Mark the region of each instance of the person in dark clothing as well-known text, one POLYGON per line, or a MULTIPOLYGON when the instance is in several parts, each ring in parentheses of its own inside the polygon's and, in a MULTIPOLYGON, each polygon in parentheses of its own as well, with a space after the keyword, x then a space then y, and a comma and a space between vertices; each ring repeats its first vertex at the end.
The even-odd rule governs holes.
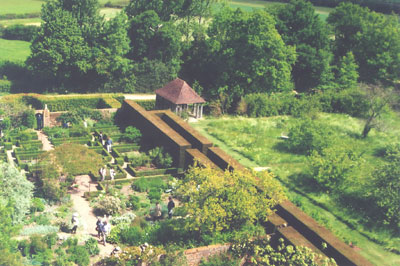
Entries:
POLYGON ((168 206, 167 204, 168 212, 168 218, 170 219, 172 218, 173 210, 175 206, 175 204, 171 196, 169 198, 168 206))

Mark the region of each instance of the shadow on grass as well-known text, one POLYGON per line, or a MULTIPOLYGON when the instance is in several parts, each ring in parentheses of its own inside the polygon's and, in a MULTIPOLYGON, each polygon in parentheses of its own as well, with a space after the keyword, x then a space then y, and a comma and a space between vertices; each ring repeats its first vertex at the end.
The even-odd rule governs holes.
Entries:
MULTIPOLYGON (((277 176, 278 180, 292 191, 305 198, 314 205, 328 212, 338 220, 351 229, 356 231, 367 239, 380 245, 386 245, 387 243, 381 240, 380 237, 374 234, 374 237, 358 229, 360 224, 367 228, 382 231, 382 223, 376 222, 383 218, 380 217, 372 206, 375 205, 369 199, 365 200, 358 197, 347 194, 334 197, 342 207, 346 209, 347 215, 349 211, 353 212, 353 216, 357 216, 357 222, 352 222, 335 213, 324 204, 317 201, 308 195, 310 193, 318 194, 324 192, 317 186, 315 186, 305 174, 298 174, 296 175, 289 176, 289 179, 293 181, 291 183, 284 180, 277 176)), ((393 237, 398 237, 398 233, 385 226, 386 231, 390 233, 393 237)), ((299 206, 302 202, 297 200, 292 202, 299 206)), ((396 254, 400 253, 396 250, 388 250, 396 254)))

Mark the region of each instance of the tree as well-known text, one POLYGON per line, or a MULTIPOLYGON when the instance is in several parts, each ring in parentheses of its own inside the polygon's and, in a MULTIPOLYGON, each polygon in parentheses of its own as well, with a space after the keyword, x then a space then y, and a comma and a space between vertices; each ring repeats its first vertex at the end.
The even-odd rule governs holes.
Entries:
POLYGON ((42 9, 42 23, 38 34, 31 45, 32 53, 27 62, 35 75, 44 79, 49 87, 63 92, 67 89, 78 91, 82 90, 86 91, 91 90, 113 91, 117 90, 130 92, 134 91, 135 81, 132 62, 124 56, 129 52, 129 39, 127 35, 127 17, 122 12, 108 22, 99 15, 98 0, 85 0, 81 1, 75 0, 53 0, 46 3, 42 9))
POLYGON ((84 174, 97 173, 98 169, 103 165, 103 161, 101 155, 92 150, 82 145, 71 143, 65 143, 46 153, 39 159, 38 168, 36 174, 41 182, 41 189, 45 197, 49 198, 56 201, 60 200, 65 194, 67 189, 74 181, 74 176, 84 174))
POLYGON ((70 12, 63 10, 57 6, 56 2, 48 1, 42 8, 41 18, 43 22, 37 35, 33 41, 31 47, 32 52, 27 61, 28 67, 29 65, 35 74, 46 78, 49 83, 58 88, 63 87, 79 87, 79 83, 84 75, 90 68, 89 60, 90 56, 90 49, 83 36, 83 34, 77 20, 70 12))
POLYGON ((126 57, 126 56, 130 50, 130 40, 127 33, 128 28, 127 17, 123 12, 121 12, 111 19, 105 22, 101 31, 92 50, 93 55, 92 58, 95 74, 93 79, 103 91, 115 91, 117 87, 119 91, 130 92, 134 92, 136 83, 136 79, 133 73, 134 69, 134 63, 126 57))
POLYGON ((260 220, 265 220, 268 215, 272 213, 272 208, 284 199, 283 189, 270 173, 264 172, 256 177, 253 173, 245 171, 232 171, 234 172, 216 170, 208 167, 205 168, 193 167, 187 173, 182 181, 178 190, 178 195, 183 199, 183 206, 188 213, 189 217, 186 226, 192 230, 203 232, 217 232, 225 230, 233 230, 238 229, 246 223, 250 223, 260 220))
POLYGON ((387 88, 385 89, 378 85, 367 85, 362 87, 365 94, 365 98, 368 103, 368 109, 366 115, 366 121, 361 135, 364 138, 366 138, 371 129, 378 126, 378 120, 381 116, 383 114, 387 111, 388 107, 397 100, 397 96, 391 89, 387 88))
POLYGON ((330 67, 331 53, 329 47, 328 30, 324 23, 316 13, 313 5, 309 2, 302 0, 291 0, 289 4, 280 6, 275 10, 276 27, 282 38, 286 44, 296 47, 297 59, 292 69, 292 74, 296 90, 301 91, 305 91, 319 86, 326 85, 332 78, 330 67))
POLYGON ((340 59, 337 68, 337 74, 336 81, 338 85, 339 85, 341 89, 356 88, 359 75, 357 69, 358 69, 358 65, 356 64, 354 56, 352 52, 348 52, 347 54, 340 59))
POLYGON ((13 207, 12 220, 12 224, 18 224, 22 222, 26 215, 29 211, 31 204, 31 200, 33 196, 33 184, 27 180, 25 175, 20 172, 14 167, 9 164, 5 163, 0 163, 0 202, 4 205, 8 204, 13 207))
POLYGON ((198 80, 201 86, 205 88, 204 93, 210 98, 215 97, 221 93, 220 88, 228 87, 223 91, 232 98, 237 99, 248 93, 261 92, 286 91, 293 88, 291 80, 291 66, 295 60, 295 52, 293 47, 286 46, 274 26, 274 20, 266 11, 245 12, 239 9, 223 8, 214 18, 207 31, 208 37, 203 40, 204 45, 199 44, 198 48, 206 50, 195 52, 200 56, 191 62, 194 66, 193 69, 199 68, 200 76, 195 73, 190 73, 194 80, 198 80))
MULTIPOLYGON (((153 10, 151 10, 143 13, 132 19, 129 31, 129 35, 132 45, 132 49, 128 56, 139 64, 142 63, 146 66, 149 62, 159 62, 165 65, 169 70, 169 76, 176 77, 179 70, 180 69, 181 43, 182 36, 176 27, 172 22, 163 22, 153 10)), ((138 67, 139 70, 142 67, 138 67)))
POLYGON ((375 84, 379 82, 385 85, 390 85, 398 80, 400 72, 400 25, 398 19, 392 16, 385 16, 381 14, 369 11, 370 10, 350 3, 342 3, 330 13, 327 21, 333 26, 335 37, 334 45, 336 59, 345 56, 347 52, 352 52, 359 67, 360 79, 362 81, 375 84))

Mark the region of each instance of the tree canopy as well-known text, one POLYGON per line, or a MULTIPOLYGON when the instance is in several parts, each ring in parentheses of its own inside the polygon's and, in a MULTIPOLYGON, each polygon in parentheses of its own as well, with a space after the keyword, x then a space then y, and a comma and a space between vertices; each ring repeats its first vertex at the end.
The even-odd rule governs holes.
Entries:
POLYGON ((29 211, 33 194, 33 190, 34 186, 30 181, 26 179, 26 176, 19 171, 14 167, 9 164, 5 163, 0 163, 0 205, 4 206, 8 205, 12 207, 13 211, 11 216, 13 224, 18 224, 22 222, 25 216, 29 211))
POLYGON ((309 2, 302 0, 291 0, 289 4, 280 6, 275 10, 276 27, 282 38, 286 44, 296 47, 297 59, 292 69, 292 74, 296 90, 303 91, 323 85, 327 83, 333 78, 331 74, 330 67, 331 54, 329 47, 328 30, 325 24, 315 12, 314 6, 309 2))
POLYGON ((239 9, 235 10, 228 8, 224 8, 214 16, 213 20, 207 31, 208 38, 201 40, 204 44, 199 44, 199 49, 193 57, 192 61, 194 68, 198 68, 198 74, 192 72, 194 79, 199 81, 201 86, 205 88, 204 93, 210 97, 220 94, 219 88, 227 87, 223 92, 232 97, 239 97, 248 93, 261 92, 288 91, 294 87, 291 81, 291 67, 295 60, 295 49, 290 46, 286 46, 281 37, 274 26, 275 22, 272 16, 265 11, 245 12, 239 9))
POLYGON ((352 52, 359 67, 360 80, 369 83, 376 83, 380 82, 385 85, 390 85, 397 81, 400 73, 400 25, 397 17, 389 16, 369 11, 370 10, 350 3, 342 3, 330 13, 327 21, 332 25, 335 36, 334 46, 335 52, 335 56, 339 58, 346 55, 348 52, 352 52))
POLYGON ((284 199, 283 191, 277 180, 275 180, 272 174, 265 172, 257 176, 253 173, 245 171, 223 171, 207 168, 192 167, 187 173, 181 183, 177 194, 183 199, 183 205, 189 214, 190 220, 187 224, 190 228, 196 231, 209 232, 217 232, 225 230, 232 230, 239 228, 249 221, 251 223, 260 220, 265 220, 268 215, 272 213, 272 208, 284 199))

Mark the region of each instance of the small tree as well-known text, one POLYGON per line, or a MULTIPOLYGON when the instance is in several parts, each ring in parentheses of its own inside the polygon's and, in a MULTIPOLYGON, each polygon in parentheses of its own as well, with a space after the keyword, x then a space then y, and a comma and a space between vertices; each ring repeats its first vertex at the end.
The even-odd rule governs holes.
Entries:
POLYGON ((366 138, 371 129, 378 126, 378 120, 383 113, 387 112, 389 106, 398 98, 390 88, 384 88, 378 85, 367 85, 362 87, 365 92, 365 96, 369 105, 369 107, 366 116, 366 121, 363 130, 361 134, 363 138, 366 138))
POLYGON ((248 171, 241 171, 225 172, 208 167, 204 168, 192 167, 181 182, 178 194, 183 199, 183 206, 186 210, 190 218, 186 219, 186 225, 188 229, 203 232, 207 232, 212 233, 227 230, 234 230, 239 228, 248 222, 252 223, 258 220, 265 220, 268 215, 272 213, 272 208, 282 201, 285 197, 281 186, 274 178, 272 174, 264 172, 257 176, 253 173, 248 171))
POLYGON ((12 221, 14 225, 22 222, 26 214, 30 209, 33 192, 33 184, 26 179, 25 175, 9 164, 5 163, 0 163, 0 203, 8 204, 13 207, 12 221))

